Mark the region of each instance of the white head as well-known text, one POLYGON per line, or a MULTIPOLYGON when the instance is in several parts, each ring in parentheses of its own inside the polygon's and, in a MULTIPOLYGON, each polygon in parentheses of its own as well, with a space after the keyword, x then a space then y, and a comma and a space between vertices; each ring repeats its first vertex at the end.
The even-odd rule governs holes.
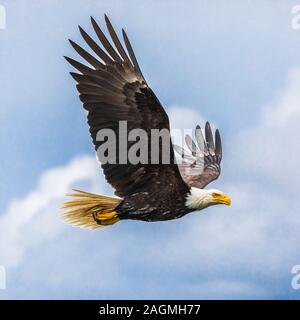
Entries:
POLYGON ((229 196, 228 196, 222 192, 216 189, 201 189, 193 187, 192 187, 189 194, 187 195, 186 202, 186 206, 191 209, 196 210, 200 210, 212 205, 221 204, 230 205, 231 203, 229 196))

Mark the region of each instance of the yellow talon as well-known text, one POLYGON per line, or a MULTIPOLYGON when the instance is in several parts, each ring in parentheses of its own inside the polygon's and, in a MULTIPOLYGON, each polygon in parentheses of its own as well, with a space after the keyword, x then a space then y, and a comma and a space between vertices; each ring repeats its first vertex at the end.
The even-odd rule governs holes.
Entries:
POLYGON ((117 214, 117 212, 115 211, 111 211, 113 212, 99 214, 95 215, 95 220, 99 221, 100 222, 101 222, 113 219, 117 214))
POLYGON ((121 220, 120 219, 119 217, 118 217, 113 218, 108 220, 104 220, 100 221, 99 219, 98 223, 101 225, 107 226, 108 225, 112 225, 121 220))

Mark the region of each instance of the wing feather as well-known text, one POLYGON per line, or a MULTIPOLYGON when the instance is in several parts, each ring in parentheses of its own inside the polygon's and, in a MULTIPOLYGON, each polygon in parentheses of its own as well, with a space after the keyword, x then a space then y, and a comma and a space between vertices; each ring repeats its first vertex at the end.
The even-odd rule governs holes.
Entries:
POLYGON ((69 39, 69 41, 72 46, 77 52, 81 57, 82 57, 91 65, 96 69, 100 68, 104 65, 95 58, 85 50, 76 43, 73 41, 69 39))
POLYGON ((115 31, 114 30, 112 25, 110 21, 107 16, 106 14, 105 17, 105 21, 109 32, 113 42, 115 45, 119 53, 125 62, 127 62, 130 66, 131 64, 131 62, 126 53, 123 47, 122 46, 120 41, 115 31))
POLYGON ((197 144, 199 148, 204 155, 208 155, 208 151, 207 144, 203 135, 201 127, 198 125, 197 124, 195 131, 195 136, 197 144))
POLYGON ((206 122, 205 127, 205 136, 208 148, 210 154, 214 154, 214 144, 212 132, 211 127, 209 123, 210 122, 206 122))
POLYGON ((215 133, 215 143, 216 147, 215 149, 215 153, 219 158, 221 162, 222 156, 222 146, 220 133, 218 129, 217 129, 215 133))
POLYGON ((129 54, 130 58, 133 63, 135 69, 139 76, 145 81, 144 77, 141 71, 138 63, 133 50, 130 42, 126 33, 124 29, 122 29, 123 37, 125 44, 129 54))
POLYGON ((221 138, 218 128, 215 132, 215 141, 214 141, 210 124, 207 122, 205 126, 205 139, 202 133, 201 127, 197 124, 195 131, 195 137, 198 147, 190 136, 186 135, 185 139, 187 147, 191 153, 189 155, 186 150, 178 146, 174 146, 174 150, 182 157, 182 161, 179 165, 180 172, 185 182, 192 187, 203 188, 208 184, 219 177, 221 170, 220 164, 222 156, 221 138), (195 153, 195 147, 199 151, 195 153), (200 173, 197 172, 201 169, 200 173))
MULTIPOLYGON (((97 133, 102 129, 112 129, 116 135, 118 146, 120 141, 119 132, 119 121, 126 121, 129 130, 138 128, 150 133, 152 129, 165 129, 170 130, 168 116, 154 93, 145 81, 126 33, 122 32, 128 55, 123 47, 107 16, 105 16, 107 28, 115 48, 104 34, 95 20, 91 18, 92 26, 101 44, 96 43, 80 26, 79 30, 84 40, 97 56, 97 58, 76 43, 71 40, 70 42, 75 51, 92 67, 84 66, 86 65, 66 56, 67 61, 79 72, 71 72, 71 76, 77 82, 76 86, 84 108, 88 111, 88 122, 92 139, 96 150, 105 142, 97 140, 97 133)), ((170 142, 170 164, 162 164, 160 159, 158 165, 140 163, 133 165, 127 161, 123 165, 120 161, 122 152, 130 149, 134 142, 129 141, 127 145, 117 148, 116 163, 102 163, 102 167, 107 180, 116 190, 115 194, 123 198, 137 192, 145 192, 150 194, 155 192, 171 194, 179 199, 189 191, 188 187, 182 178, 174 158, 174 150, 170 142)), ((148 158, 152 155, 148 152, 148 158)))
POLYGON ((191 152, 194 157, 198 155, 197 154, 199 155, 198 149, 195 143, 191 137, 191 136, 187 134, 185 137, 185 141, 187 146, 191 152))
POLYGON ((96 53, 99 58, 103 60, 106 64, 113 64, 113 60, 106 54, 104 50, 102 50, 100 46, 86 33, 84 29, 79 26, 79 29, 81 34, 83 38, 92 50, 96 53))
POLYGON ((119 55, 115 50, 106 37, 98 25, 93 17, 91 17, 91 22, 96 34, 97 34, 98 38, 106 50, 110 55, 116 62, 121 63, 123 62, 119 55))

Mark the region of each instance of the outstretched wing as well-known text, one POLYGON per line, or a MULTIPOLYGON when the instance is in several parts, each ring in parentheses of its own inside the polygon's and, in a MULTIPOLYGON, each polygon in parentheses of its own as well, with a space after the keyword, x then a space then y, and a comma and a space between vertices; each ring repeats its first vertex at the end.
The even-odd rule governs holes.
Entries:
POLYGON ((174 144, 174 148, 180 156, 180 160, 178 164, 182 177, 187 184, 192 187, 203 188, 208 184, 219 177, 221 170, 220 164, 222 157, 222 147, 220 134, 218 128, 215 132, 215 138, 214 140, 210 124, 206 121, 205 130, 205 137, 203 136, 202 131, 199 125, 196 127, 195 136, 196 144, 194 141, 189 135, 186 134, 185 141, 189 151, 186 150, 174 144))
MULTIPOLYGON (((150 136, 151 129, 169 129, 169 120, 167 115, 156 96, 147 84, 141 71, 127 36, 123 29, 122 32, 127 52, 123 47, 107 16, 105 16, 106 25, 112 41, 112 44, 107 38, 93 18, 91 20, 93 28, 102 47, 94 40, 79 26, 80 33, 87 44, 97 57, 91 54, 70 39, 71 44, 78 54, 88 62, 90 66, 85 65, 70 58, 66 57, 67 61, 81 73, 71 72, 72 77, 76 80, 78 89, 83 106, 88 112, 88 123, 96 151, 106 141, 97 141, 97 133, 102 129, 112 129, 116 135, 116 146, 119 146, 119 121, 126 121, 128 132, 133 129, 143 129, 150 136)), ((116 190, 116 195, 123 197, 138 192, 150 192, 156 189, 179 193, 188 188, 182 179, 178 168, 174 160, 174 152, 170 138, 170 164, 159 163, 155 164, 144 164, 140 163, 133 165, 126 159, 125 163, 120 161, 120 151, 117 147, 116 163, 101 163, 107 180, 116 190)), ((137 141, 127 142, 126 152, 137 141)))

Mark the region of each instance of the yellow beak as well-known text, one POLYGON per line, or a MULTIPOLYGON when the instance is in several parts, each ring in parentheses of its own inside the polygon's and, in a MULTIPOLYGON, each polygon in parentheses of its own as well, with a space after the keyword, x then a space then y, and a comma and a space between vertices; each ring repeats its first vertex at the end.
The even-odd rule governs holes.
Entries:
POLYGON ((214 198, 213 198, 216 203, 220 204, 224 204, 230 206, 231 202, 231 200, 229 196, 225 194, 220 195, 214 196, 214 198))

